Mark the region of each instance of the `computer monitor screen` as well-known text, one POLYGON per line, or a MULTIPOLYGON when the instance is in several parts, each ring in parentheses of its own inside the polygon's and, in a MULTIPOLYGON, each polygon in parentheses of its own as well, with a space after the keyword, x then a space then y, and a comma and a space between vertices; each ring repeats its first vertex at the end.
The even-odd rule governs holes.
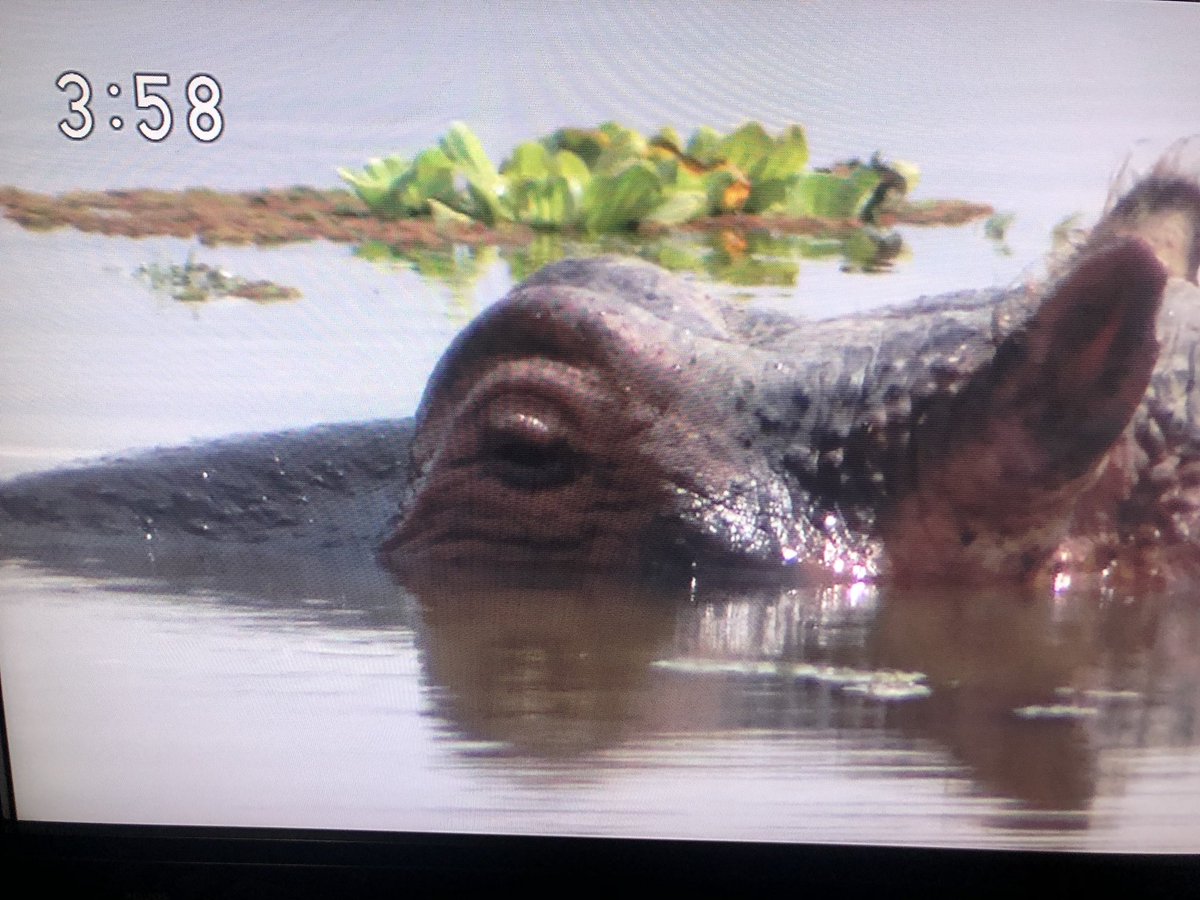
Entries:
POLYGON ((0 678, 14 819, 37 822, 1156 852, 1200 851, 1200 605, 1196 600, 1200 446, 1195 378, 1200 220, 1199 8, 1188 4, 492 3, 106 3, 5 3, 0 20, 0 678))

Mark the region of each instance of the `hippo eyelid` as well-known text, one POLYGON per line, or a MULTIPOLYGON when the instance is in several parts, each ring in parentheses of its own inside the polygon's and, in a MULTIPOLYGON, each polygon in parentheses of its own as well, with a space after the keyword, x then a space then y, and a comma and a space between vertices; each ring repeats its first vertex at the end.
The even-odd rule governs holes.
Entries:
POLYGON ((578 432, 564 422, 552 405, 535 412, 520 409, 529 402, 529 397, 518 398, 501 398, 493 404, 477 427, 476 448, 485 471, 511 488, 523 490, 542 490, 563 486, 576 480, 583 467, 584 455, 577 447, 578 432), (520 406, 505 409, 505 400, 510 400, 520 406))
POLYGON ((576 425, 557 405, 534 396, 505 394, 494 398, 483 406, 480 419, 477 424, 481 434, 493 442, 506 440, 513 444, 522 444, 531 448, 547 448, 557 445, 568 445, 577 433, 576 425))

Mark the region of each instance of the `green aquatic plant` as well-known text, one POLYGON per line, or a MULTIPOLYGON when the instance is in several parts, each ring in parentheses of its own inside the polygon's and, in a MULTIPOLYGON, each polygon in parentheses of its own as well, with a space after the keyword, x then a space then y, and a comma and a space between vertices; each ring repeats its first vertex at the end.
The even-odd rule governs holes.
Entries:
POLYGON ((169 296, 181 302, 196 303, 224 297, 236 297, 262 303, 300 298, 301 294, 298 289, 264 280, 248 280, 217 266, 196 262, 191 252, 183 264, 169 264, 147 263, 136 268, 135 274, 149 284, 152 290, 169 296))
POLYGON ((995 213, 984 221, 983 228, 985 237, 993 243, 997 253, 1004 255, 1011 255, 1012 250, 1007 241, 1008 232, 1015 218, 1014 213, 995 213))
POLYGON ((477 137, 463 123, 455 123, 436 146, 422 151, 410 160, 399 155, 370 161, 361 171, 338 170, 376 216, 396 218, 429 215, 445 220, 480 222, 491 227, 514 222, 545 231, 578 231, 593 235, 631 230, 644 225, 669 228, 713 216, 741 213, 834 221, 868 220, 884 196, 904 195, 915 180, 915 167, 901 163, 885 164, 877 156, 868 163, 851 162, 822 171, 808 169, 809 149, 803 127, 793 124, 775 136, 754 121, 724 135, 708 127, 699 128, 685 144, 675 129, 664 128, 650 138, 611 121, 593 129, 562 128, 541 139, 520 144, 499 167, 492 164, 477 137))

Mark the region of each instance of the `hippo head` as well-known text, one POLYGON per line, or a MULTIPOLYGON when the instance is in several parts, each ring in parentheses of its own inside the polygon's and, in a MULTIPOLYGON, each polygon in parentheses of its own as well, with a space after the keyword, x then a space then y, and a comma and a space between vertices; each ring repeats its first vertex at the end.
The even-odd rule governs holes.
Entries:
POLYGON ((693 284, 645 263, 611 258, 563 261, 543 269, 478 318, 453 343, 433 374, 417 415, 412 492, 382 555, 394 571, 633 570, 706 566, 783 567, 811 574, 866 577, 885 571, 911 581, 1027 578, 1083 530, 1120 542, 1123 517, 1148 478, 1144 431, 1195 446, 1191 418, 1196 334, 1181 342, 1159 311, 1170 275, 1195 278, 1200 189, 1194 179, 1146 179, 1121 201, 1049 287, 961 294, 867 315, 818 322, 759 313, 716 301, 693 284), (1170 345, 1169 359, 1159 360, 1162 340, 1170 345))
POLYGON ((686 559, 706 555, 776 560, 787 542, 783 524, 791 519, 789 492, 737 427, 739 397, 770 359, 730 335, 722 307, 698 288, 653 266, 612 258, 568 260, 542 270, 469 326, 449 348, 432 377, 418 413, 413 459, 416 476, 410 506, 384 550, 392 566, 536 566, 615 570, 639 567, 648 559, 686 559))

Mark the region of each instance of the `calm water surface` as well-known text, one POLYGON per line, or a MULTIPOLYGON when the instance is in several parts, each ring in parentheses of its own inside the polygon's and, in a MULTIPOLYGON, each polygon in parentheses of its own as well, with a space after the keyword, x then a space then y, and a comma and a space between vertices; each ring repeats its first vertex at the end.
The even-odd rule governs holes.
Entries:
MULTIPOLYGON (((1195 598, 1076 593, 1056 598, 883 596, 865 584, 832 592, 700 585, 677 592, 608 584, 577 584, 571 591, 401 587, 372 567, 347 573, 311 560, 211 557, 189 549, 179 559, 123 569, 101 559, 48 569, 11 559, 0 564, 0 659, 20 814, 28 819, 851 841, 1198 851, 1200 846, 1200 605, 1195 598)), ((122 19, 15 4, 0 12, 1 183, 31 189, 335 184, 334 167, 429 144, 456 118, 475 126, 495 158, 529 135, 614 118, 638 127, 806 123, 817 163, 882 150, 922 165, 921 195, 977 198, 1017 214, 1003 255, 979 229, 904 232, 911 253, 890 275, 845 275, 835 263, 804 262, 796 287, 755 292, 745 301, 820 316, 1024 277, 1064 215, 1096 212, 1124 155, 1154 152, 1200 126, 1194 59, 1200 19, 1183 4, 1059 6, 999 14, 982 7, 908 5, 887 28, 821 7, 649 7, 633 16, 593 3, 568 28, 533 8, 504 4, 462 17, 415 5, 402 21, 377 23, 375 7, 299 15, 202 6, 208 42, 193 41, 194 13, 171 7, 156 39, 122 19), (229 95, 230 132, 211 148, 180 139, 152 147, 123 132, 72 145, 53 128, 66 109, 52 82, 66 68, 87 71, 99 83, 148 68, 218 74, 229 95), (916 26, 936 39, 901 41, 916 26)), ((434 362, 460 326, 512 284, 502 261, 486 267, 466 290, 352 257, 348 248, 320 243, 266 250, 198 247, 187 241, 28 233, 5 221, 0 224, 0 477, 50 468, 75 459, 253 431, 411 414, 434 362), (140 264, 181 262, 187 257, 300 288, 301 301, 263 306, 232 300, 189 306, 155 294, 133 274, 140 264)))

